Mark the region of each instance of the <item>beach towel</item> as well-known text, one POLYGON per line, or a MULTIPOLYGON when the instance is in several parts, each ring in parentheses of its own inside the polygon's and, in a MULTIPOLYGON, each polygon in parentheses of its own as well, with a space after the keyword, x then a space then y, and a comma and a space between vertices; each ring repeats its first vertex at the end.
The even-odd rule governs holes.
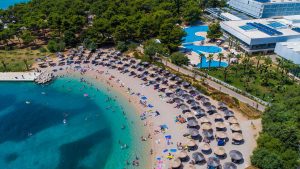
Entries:
POLYGON ((154 106, 150 104, 148 104, 149 109, 150 108, 153 108, 154 106))
POLYGON ((174 152, 173 153, 177 152, 177 149, 170 149, 170 152, 174 152))

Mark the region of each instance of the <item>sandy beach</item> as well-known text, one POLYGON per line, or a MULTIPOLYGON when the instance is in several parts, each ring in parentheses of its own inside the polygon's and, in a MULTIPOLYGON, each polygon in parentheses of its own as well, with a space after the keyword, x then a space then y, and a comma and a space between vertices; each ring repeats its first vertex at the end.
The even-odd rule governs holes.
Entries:
MULTIPOLYGON (((89 63, 87 64, 76 64, 39 68, 43 72, 53 73, 57 77, 62 76, 75 75, 79 77, 89 78, 102 85, 105 84, 128 100, 136 109, 139 114, 133 114, 142 117, 140 122, 144 124, 144 135, 140 137, 142 142, 145 142, 145 146, 151 145, 146 153, 149 160, 146 168, 167 169, 172 168, 175 158, 182 156, 181 149, 185 149, 184 153, 187 154, 190 160, 187 162, 182 161, 182 168, 192 167, 202 169, 207 168, 206 163, 193 165, 192 158, 194 152, 201 152, 204 142, 204 133, 202 118, 195 118, 200 127, 199 132, 203 139, 195 140, 191 139, 187 134, 189 130, 186 123, 181 123, 177 120, 179 116, 187 119, 193 113, 187 113, 183 114, 181 109, 177 108, 175 103, 171 104, 166 102, 171 99, 167 97, 164 92, 160 92, 151 85, 145 84, 145 81, 137 77, 122 73, 117 69, 112 69, 109 67, 101 65, 94 65, 89 63), (197 149, 192 151, 187 147, 190 142, 195 142, 197 149), (75 67, 80 65, 81 69, 85 69, 84 73, 78 71, 75 67), (141 105, 141 101, 146 102, 141 105)), ((227 136, 226 143, 222 147, 226 157, 220 158, 220 164, 222 165, 227 162, 232 162, 229 153, 232 150, 237 150, 243 154, 243 163, 235 165, 240 169, 244 169, 250 165, 250 156, 256 145, 256 139, 261 128, 260 120, 249 120, 241 115, 239 112, 234 111, 234 115, 239 124, 242 136, 244 141, 243 144, 237 145, 231 143, 233 138, 232 125, 227 119, 222 122, 223 128, 226 128, 222 132, 227 136)), ((207 114, 207 123, 211 128, 210 130, 213 134, 213 138, 207 143, 212 151, 209 153, 202 153, 207 161, 209 157, 216 157, 216 149, 221 147, 216 139, 217 130, 216 125, 221 124, 216 121, 215 113, 219 113, 223 120, 224 116, 219 109, 212 115, 207 114)), ((207 96, 205 96, 213 106, 218 107, 218 102, 207 96)), ((198 103, 207 113, 209 110, 200 99, 198 103)), ((113 51, 113 49, 105 49, 106 52, 113 51)), ((150 67, 146 69, 151 69, 151 65, 150 67)), ((105 55, 100 57, 105 57, 105 55)))

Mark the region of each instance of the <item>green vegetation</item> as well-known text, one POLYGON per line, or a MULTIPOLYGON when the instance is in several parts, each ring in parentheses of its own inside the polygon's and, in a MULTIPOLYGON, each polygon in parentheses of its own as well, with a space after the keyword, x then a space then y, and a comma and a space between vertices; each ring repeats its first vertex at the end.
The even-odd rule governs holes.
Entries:
POLYGON ((219 22, 215 22, 217 23, 213 23, 209 25, 209 29, 207 33, 207 36, 205 36, 213 41, 218 38, 220 38, 223 34, 221 30, 221 26, 220 26, 219 22))
POLYGON ((190 64, 189 63, 189 60, 187 56, 186 57, 183 53, 179 52, 175 52, 177 53, 173 53, 170 58, 172 63, 173 63, 179 66, 186 65, 190 64))
POLYGON ((0 72, 9 71, 19 72, 20 71, 25 71, 29 69, 30 69, 30 65, 32 65, 36 59, 42 56, 49 56, 50 54, 49 52, 45 51, 45 48, 41 48, 38 50, 32 50, 28 48, 26 49, 17 49, 10 51, 0 50, 0 72), (44 51, 43 53, 39 52, 42 50, 44 51))
POLYGON ((0 29, 0 47, 26 46, 39 46, 42 44, 48 44, 49 40, 53 40, 50 45, 51 46, 50 52, 60 51, 54 48, 54 41, 59 44, 65 43, 65 47, 73 47, 79 44, 82 44, 87 41, 94 46, 98 47, 102 45, 115 44, 120 41, 128 44, 132 42, 140 43, 146 40, 153 38, 160 39, 161 43, 171 52, 176 51, 181 42, 181 40, 185 33, 179 26, 182 22, 194 24, 200 18, 202 10, 199 2, 192 0, 185 1, 181 0, 156 1, 154 0, 127 0, 123 1, 115 0, 42 0, 34 0, 25 4, 19 4, 6 10, 1 10, 0 15, 3 22, 8 23, 8 29, 0 29))
MULTIPOLYGON (((282 93, 288 90, 292 90, 296 85, 292 78, 291 80, 288 75, 289 69, 293 64, 286 60, 277 60, 281 63, 277 65, 272 63, 272 60, 268 57, 258 56, 254 57, 246 56, 240 60, 240 55, 238 58, 239 59, 238 63, 231 64, 229 67, 223 68, 215 68, 209 69, 208 74, 226 82, 227 83, 247 92, 268 102, 274 102, 282 97, 282 93)), ((228 54, 227 58, 232 58, 232 56, 228 54)))
POLYGON ((271 108, 264 113, 262 118, 263 128, 263 132, 261 133, 257 142, 259 147, 255 150, 251 159, 252 164, 262 169, 293 169, 297 168, 300 164, 299 146, 300 134, 300 125, 299 121, 300 117, 300 94, 300 87, 295 85, 292 89, 282 92, 282 98, 273 103, 271 108))

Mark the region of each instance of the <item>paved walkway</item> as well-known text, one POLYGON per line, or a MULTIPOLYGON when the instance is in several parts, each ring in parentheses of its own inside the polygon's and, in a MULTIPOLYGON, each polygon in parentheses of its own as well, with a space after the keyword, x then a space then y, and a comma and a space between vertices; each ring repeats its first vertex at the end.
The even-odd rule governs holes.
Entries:
POLYGON ((0 81, 34 81, 40 74, 41 73, 29 72, 1 72, 0 75, 0 81))
POLYGON ((267 107, 249 98, 234 91, 222 85, 211 80, 206 78, 199 75, 194 75, 196 74, 189 70, 187 70, 185 69, 175 65, 166 60, 162 60, 163 64, 183 74, 193 77, 195 77, 196 80, 202 80, 211 87, 223 93, 227 94, 232 97, 234 97, 240 101, 249 105, 254 108, 259 110, 263 112, 266 108, 267 107))

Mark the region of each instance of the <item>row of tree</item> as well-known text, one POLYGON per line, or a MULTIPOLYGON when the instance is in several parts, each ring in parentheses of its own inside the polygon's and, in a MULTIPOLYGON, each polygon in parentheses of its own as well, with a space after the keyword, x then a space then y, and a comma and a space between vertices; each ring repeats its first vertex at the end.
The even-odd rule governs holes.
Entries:
POLYGON ((66 47, 73 47, 87 40, 98 46, 111 43, 115 44, 120 41, 126 43, 131 42, 135 42, 139 43, 152 38, 158 38, 171 52, 175 51, 181 43, 182 37, 186 35, 183 30, 177 25, 183 22, 187 24, 192 24, 198 21, 202 13, 204 7, 212 7, 219 6, 224 4, 217 0, 204 0, 200 1, 190 0, 167 0, 165 1, 155 0, 63 0, 33 0, 26 4, 18 4, 6 10, 0 10, 0 16, 3 23, 7 24, 8 28, 4 29, 2 24, 0 27, 0 45, 5 46, 23 46, 45 44, 52 40, 51 44, 53 47, 53 41, 58 44, 64 43, 66 47))

